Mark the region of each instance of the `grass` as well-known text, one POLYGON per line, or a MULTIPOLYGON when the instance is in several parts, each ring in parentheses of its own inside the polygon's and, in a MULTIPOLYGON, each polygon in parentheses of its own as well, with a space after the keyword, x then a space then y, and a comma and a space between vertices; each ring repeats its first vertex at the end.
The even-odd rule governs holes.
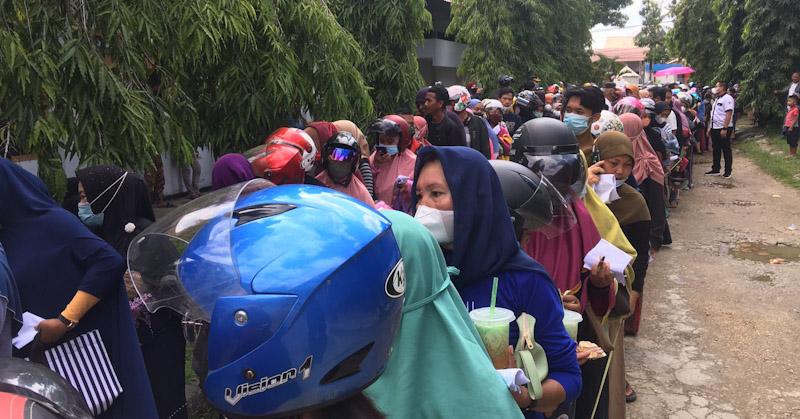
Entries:
POLYGON ((740 143, 735 143, 735 147, 742 152, 748 157, 761 169, 779 181, 793 188, 800 189, 800 158, 787 158, 788 154, 788 145, 783 137, 778 133, 772 131, 768 131, 761 135, 755 135, 740 143))

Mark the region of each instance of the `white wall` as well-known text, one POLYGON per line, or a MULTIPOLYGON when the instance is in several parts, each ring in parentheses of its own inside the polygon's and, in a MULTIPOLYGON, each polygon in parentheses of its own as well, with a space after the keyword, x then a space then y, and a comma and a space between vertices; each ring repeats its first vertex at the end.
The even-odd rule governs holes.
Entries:
MULTIPOLYGON (((179 169, 168 153, 164 153, 161 157, 164 165, 165 179, 165 187, 164 194, 167 196, 187 192, 183 184, 179 169)), ((212 170, 215 159, 209 148, 199 148, 199 161, 201 168, 201 175, 199 181, 200 188, 210 187, 212 170)), ((58 150, 62 160, 62 166, 67 177, 75 177, 75 171, 80 167, 80 160, 78 155, 68 160, 62 150, 58 150)), ((19 164, 36 175, 38 171, 38 165, 36 161, 26 161, 19 164)))

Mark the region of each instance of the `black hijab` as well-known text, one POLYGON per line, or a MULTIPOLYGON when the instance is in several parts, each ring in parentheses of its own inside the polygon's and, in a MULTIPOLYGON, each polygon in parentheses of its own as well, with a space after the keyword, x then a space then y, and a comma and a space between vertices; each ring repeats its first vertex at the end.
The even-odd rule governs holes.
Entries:
POLYGON ((76 178, 82 183, 88 202, 96 201, 92 203, 92 211, 96 214, 104 213, 103 223, 97 234, 125 257, 128 246, 136 234, 156 220, 150 201, 149 192, 143 178, 138 174, 127 172, 116 166, 94 166, 76 171, 76 178), (130 232, 125 230, 127 223, 132 223, 135 227, 134 231, 130 232))

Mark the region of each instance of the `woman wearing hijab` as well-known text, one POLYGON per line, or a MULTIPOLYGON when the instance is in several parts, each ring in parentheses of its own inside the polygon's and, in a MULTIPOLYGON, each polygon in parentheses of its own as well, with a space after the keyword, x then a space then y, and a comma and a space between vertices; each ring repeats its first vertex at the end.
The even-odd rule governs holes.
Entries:
POLYGON ((381 211, 392 223, 392 229, 401 251, 405 269, 406 285, 402 324, 396 336, 392 356, 382 376, 365 392, 388 418, 465 418, 469 417, 522 418, 520 410, 487 356, 480 338, 456 289, 448 276, 447 266, 438 243, 428 230, 409 216, 396 211, 381 211), (454 383, 480 383, 480 385, 465 385, 455 392, 448 391, 454 383))
POLYGON ((370 164, 370 146, 361 130, 352 122, 347 120, 333 121, 333 125, 337 128, 339 132, 349 132, 358 141, 359 149, 361 153, 361 157, 358 164, 358 175, 373 199, 376 199, 374 178, 370 164))
MULTIPOLYGON (((459 272, 454 283, 467 307, 489 307, 492 290, 493 277, 498 277, 497 306, 509 309, 517 316, 526 313, 536 318, 534 338, 543 348, 547 356, 549 370, 547 378, 542 384, 543 396, 531 409, 536 412, 529 417, 543 418, 543 413, 551 413, 564 401, 574 400, 580 392, 581 382, 576 356, 576 343, 569 337, 562 323, 563 311, 560 296, 544 268, 520 250, 498 178, 488 161, 477 151, 464 147, 426 147, 419 152, 415 170, 416 206, 415 218, 432 231, 437 241, 442 245, 448 265, 455 267, 459 272)), ((519 333, 516 324, 512 322, 509 343, 516 343, 519 333)))
MULTIPOLYGON (((115 166, 95 166, 76 171, 82 199, 80 206, 91 208, 94 215, 88 219, 101 218, 101 223, 96 232, 99 237, 112 245, 123 258, 127 256, 128 247, 137 234, 155 221, 146 186, 142 178, 133 173, 127 172, 115 166)), ((181 316, 170 310, 161 310, 152 314, 144 310, 134 291, 128 293, 136 328, 159 417, 178 419, 188 417, 185 394, 185 339, 183 333, 181 316)), ((126 271, 126 285, 130 286, 130 280, 126 271)), ((84 213, 79 210, 79 218, 84 213)))
MULTIPOLYGON (((416 156, 409 148, 411 141, 411 132, 407 122, 401 117, 397 115, 390 115, 373 123, 370 127, 369 132, 375 146, 375 150, 369 158, 369 162, 375 177, 375 195, 378 200, 392 206, 396 198, 402 199, 404 195, 410 195, 410 190, 405 190, 398 186, 398 179, 413 180, 416 156)), ((399 211, 401 208, 395 207, 399 211)))
POLYGON ((6 250, 9 264, 16 280, 23 309, 45 318, 38 326, 41 341, 46 344, 54 344, 74 338, 94 330, 98 330, 123 391, 101 418, 124 418, 137 419, 158 417, 122 281, 124 266, 123 260, 113 247, 93 234, 77 219, 54 202, 41 180, 5 159, 0 159, 0 196, 6 197, 0 205, 0 241, 6 250))
POLYGON ((250 180, 254 178, 253 170, 249 161, 242 154, 226 154, 219 158, 215 163, 212 170, 212 190, 222 189, 221 188, 250 180))
MULTIPOLYGON (((666 221, 666 205, 664 199, 664 187, 665 175, 661 161, 651 146, 643 129, 644 121, 649 122, 649 117, 640 118, 632 114, 625 114, 620 117, 625 127, 625 133, 632 142, 633 152, 635 159, 633 170, 633 174, 639 187, 639 191, 646 201, 651 218, 649 239, 652 250, 658 250, 664 240, 664 229, 666 221)), ((641 302, 638 293, 631 293, 631 307, 635 309, 633 317, 626 322, 626 330, 634 335, 637 333, 641 308, 641 302)))
POLYGON ((424 117, 414 115, 413 118, 414 130, 414 134, 412 144, 410 147, 411 151, 416 154, 419 149, 424 146, 430 145, 427 140, 427 130, 428 132, 427 122, 424 117))
MULTIPOLYGON (((649 261, 650 239, 650 213, 644 198, 641 194, 624 181, 634 172, 635 155, 630 139, 624 134, 616 132, 608 132, 597 138, 596 146, 602 159, 601 163, 604 173, 614 174, 617 181, 617 192, 620 198, 607 204, 618 220, 625 235, 634 247, 638 255, 633 262, 634 280, 630 287, 637 297, 632 299, 631 303, 640 303, 649 261)), ((631 386, 627 384, 625 392, 626 400, 633 401, 637 398, 631 386)))

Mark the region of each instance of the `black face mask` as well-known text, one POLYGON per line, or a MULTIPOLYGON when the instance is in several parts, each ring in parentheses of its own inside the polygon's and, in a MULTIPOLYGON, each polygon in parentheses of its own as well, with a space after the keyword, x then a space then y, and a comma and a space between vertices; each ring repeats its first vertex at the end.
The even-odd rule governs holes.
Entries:
POLYGON ((336 161, 329 161, 327 165, 327 170, 331 178, 334 182, 345 186, 349 185, 352 177, 353 171, 354 163, 349 161, 340 162, 336 161))

